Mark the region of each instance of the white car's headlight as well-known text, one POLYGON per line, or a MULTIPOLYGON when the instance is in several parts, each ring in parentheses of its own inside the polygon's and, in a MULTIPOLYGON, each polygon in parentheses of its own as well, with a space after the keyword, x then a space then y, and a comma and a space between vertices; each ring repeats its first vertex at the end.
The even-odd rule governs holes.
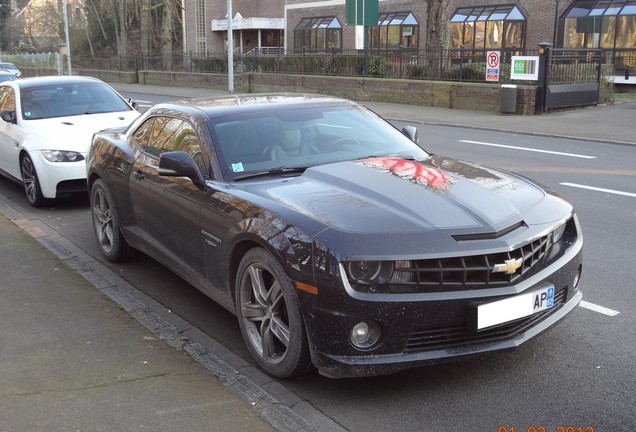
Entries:
POLYGON ((42 153, 45 158, 46 159, 51 162, 75 162, 85 160, 82 154, 75 151, 51 150, 42 150, 42 153))

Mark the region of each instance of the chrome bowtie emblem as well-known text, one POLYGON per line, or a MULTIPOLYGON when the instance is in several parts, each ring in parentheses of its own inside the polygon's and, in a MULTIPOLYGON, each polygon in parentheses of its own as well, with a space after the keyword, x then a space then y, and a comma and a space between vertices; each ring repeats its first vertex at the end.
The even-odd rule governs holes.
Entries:
POLYGON ((491 272, 495 273, 501 273, 512 274, 516 272, 516 270, 522 266, 523 262, 522 257, 517 259, 512 259, 506 260, 504 264, 496 264, 491 272))

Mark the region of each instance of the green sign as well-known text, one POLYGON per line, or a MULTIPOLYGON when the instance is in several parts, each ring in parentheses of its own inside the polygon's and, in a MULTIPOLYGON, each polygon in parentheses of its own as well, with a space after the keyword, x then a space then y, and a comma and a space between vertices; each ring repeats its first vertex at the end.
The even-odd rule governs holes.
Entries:
POLYGON ((378 25, 378 0, 346 0, 346 11, 347 9, 346 20, 347 24, 351 25, 374 26, 378 25))

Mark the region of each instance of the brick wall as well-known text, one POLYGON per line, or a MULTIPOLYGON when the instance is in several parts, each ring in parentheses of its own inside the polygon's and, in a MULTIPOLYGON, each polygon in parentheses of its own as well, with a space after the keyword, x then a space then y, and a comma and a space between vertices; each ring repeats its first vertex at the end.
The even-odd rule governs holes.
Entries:
MULTIPOLYGON (((481 111, 500 112, 500 87, 492 84, 468 83, 433 81, 399 80, 368 78, 249 73, 235 75, 234 80, 235 91, 247 93, 298 92, 323 94, 363 101, 372 101, 481 111)), ((139 71, 139 83, 149 85, 182 86, 217 89, 223 90, 227 89, 227 76, 218 74, 178 73, 147 71, 139 71)), ((534 114, 536 88, 531 86, 518 86, 516 113, 526 115, 534 114)))
MULTIPOLYGON (((500 86, 491 84, 451 82, 349 77, 246 73, 234 75, 234 86, 237 93, 303 92, 329 95, 362 101, 371 101, 479 111, 500 112, 500 86)), ((227 90, 227 75, 199 73, 150 71, 126 72, 103 70, 74 69, 75 74, 93 76, 108 82, 178 87, 202 88, 227 90)), ((516 109, 516 114, 529 115, 535 114, 536 86, 518 86, 516 109)), ((32 76, 56 74, 55 70, 46 70, 22 68, 23 76, 32 76)))

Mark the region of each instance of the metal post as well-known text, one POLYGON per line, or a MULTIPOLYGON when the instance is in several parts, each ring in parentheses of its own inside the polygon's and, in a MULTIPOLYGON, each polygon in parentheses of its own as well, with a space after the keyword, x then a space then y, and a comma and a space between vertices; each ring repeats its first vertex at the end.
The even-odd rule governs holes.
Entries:
POLYGON ((550 43, 541 43, 539 46, 539 66, 537 88, 537 93, 535 109, 535 114, 543 114, 546 110, 546 97, 548 90, 551 55, 550 51, 551 45, 550 43))
POLYGON ((227 46, 228 52, 227 56, 228 62, 228 90, 229 94, 234 94, 234 77, 233 54, 233 40, 232 17, 232 0, 227 0, 227 9, 228 31, 227 38, 228 48, 227 46))
POLYGON ((553 40, 552 42, 554 47, 557 47, 557 34, 558 24, 559 4, 560 0, 556 0, 555 13, 554 19, 553 40))
POLYGON ((69 39, 68 17, 67 8, 67 0, 63 0, 63 7, 64 8, 63 15, 64 23, 65 37, 66 45, 67 67, 67 74, 72 76, 71 61, 71 49, 69 39))

